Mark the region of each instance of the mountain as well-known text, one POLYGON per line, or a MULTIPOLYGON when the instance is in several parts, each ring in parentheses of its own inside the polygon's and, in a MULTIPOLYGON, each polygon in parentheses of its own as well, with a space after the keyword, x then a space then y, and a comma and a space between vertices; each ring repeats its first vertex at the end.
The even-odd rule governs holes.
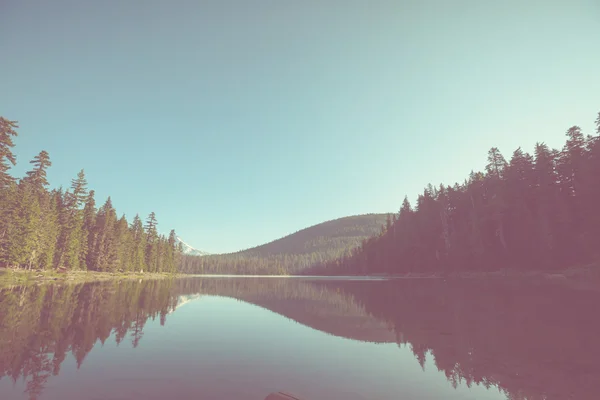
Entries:
POLYGON ((342 250, 357 247, 365 239, 380 233, 383 225, 385 225, 388 214, 365 214, 346 217, 328 221, 300 230, 284 237, 262 245, 234 253, 238 255, 264 257, 274 255, 302 255, 314 253, 338 253, 342 250))
POLYGON ((348 257, 354 249, 361 245, 362 241, 382 232, 382 228, 386 223, 389 214, 367 214, 341 218, 325 222, 309 227, 268 243, 259 246, 234 253, 211 255, 200 257, 184 257, 179 270, 184 273, 215 274, 251 274, 255 275, 290 274, 297 274, 316 264, 326 262, 341 257, 348 257))
POLYGON ((177 237, 177 244, 181 243, 183 247, 183 253, 187 255, 196 256, 204 256, 209 255, 209 253, 199 250, 191 246, 185 242, 179 237, 177 237))

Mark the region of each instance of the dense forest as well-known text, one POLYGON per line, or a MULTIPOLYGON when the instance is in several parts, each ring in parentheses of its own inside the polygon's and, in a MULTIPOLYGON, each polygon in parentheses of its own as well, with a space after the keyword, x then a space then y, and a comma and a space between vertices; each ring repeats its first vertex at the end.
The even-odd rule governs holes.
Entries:
POLYGON ((585 136, 580 127, 572 126, 566 133, 567 140, 562 150, 552 149, 544 143, 536 143, 533 156, 518 147, 507 162, 497 147, 489 150, 485 172, 473 172, 462 184, 434 187, 429 185, 418 198, 414 209, 406 197, 398 214, 388 220, 382 233, 366 240, 349 255, 317 265, 304 272, 328 274, 359 273, 401 273, 414 272, 515 269, 555 269, 598 262, 600 258, 600 144, 600 112, 596 121, 596 136, 585 136))
POLYGON ((297 273, 315 264, 335 259, 348 254, 364 240, 380 232, 388 216, 387 214, 367 214, 341 218, 312 226, 266 244, 249 249, 229 254, 202 256, 183 256, 181 267, 181 272, 218 274, 219 273, 242 274, 292 274, 297 273))
POLYGON ((88 190, 84 170, 80 171, 67 190, 48 188, 47 171, 52 164, 48 152, 42 151, 31 161, 32 167, 22 179, 16 179, 8 173, 10 167, 16 165, 16 158, 12 151, 14 145, 13 138, 17 136, 18 123, 0 117, 0 267, 32 269, 89 270, 99 271, 176 272, 180 253, 173 230, 168 237, 158 234, 156 216, 152 212, 144 223, 137 214, 130 224, 124 216, 118 217, 110 198, 97 210, 93 190, 88 190))
POLYGON ((17 123, 0 117, 0 267, 108 271, 125 271, 252 274, 347 274, 452 271, 488 271, 506 268, 529 269, 552 269, 600 261, 600 210, 600 113, 596 121, 596 136, 586 136, 578 126, 568 128, 565 146, 560 150, 552 149, 543 143, 536 143, 533 155, 517 148, 508 162, 497 148, 490 149, 485 172, 472 172, 462 184, 435 187, 428 185, 413 208, 406 197, 397 215, 373 214, 343 218, 316 225, 261 246, 231 254, 200 256, 182 255, 174 230, 168 237, 158 234, 156 216, 151 212, 144 224, 138 215, 129 223, 123 214, 119 219, 109 197, 100 208, 96 208, 93 190, 88 190, 83 169, 72 181, 69 189, 49 189, 46 175, 51 163, 48 153, 42 150, 31 162, 32 168, 22 179, 16 179, 7 172, 16 162, 12 149, 17 123))

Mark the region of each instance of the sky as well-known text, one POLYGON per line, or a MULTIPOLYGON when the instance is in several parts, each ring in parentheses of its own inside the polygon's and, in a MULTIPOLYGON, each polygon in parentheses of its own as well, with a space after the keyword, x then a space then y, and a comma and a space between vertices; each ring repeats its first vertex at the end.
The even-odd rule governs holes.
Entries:
POLYGON ((405 194, 412 202, 427 184, 463 182, 471 170, 483 170, 489 148, 497 146, 508 160, 517 146, 531 152, 537 140, 561 148, 566 130, 574 124, 591 134, 600 105, 600 2, 596 0, 532 1, 443 0, 433 1, 274 0, 164 1, 147 0, 67 1, 0 0, 0 116, 20 122, 14 150, 19 161, 12 173, 19 178, 30 168, 29 162, 41 149, 49 152, 53 164, 47 175, 52 187, 67 186, 82 167, 100 205, 110 196, 118 213, 129 217, 156 212, 161 233, 173 229, 191 246, 214 253, 235 251, 258 245, 321 222, 349 215, 398 211, 405 194))

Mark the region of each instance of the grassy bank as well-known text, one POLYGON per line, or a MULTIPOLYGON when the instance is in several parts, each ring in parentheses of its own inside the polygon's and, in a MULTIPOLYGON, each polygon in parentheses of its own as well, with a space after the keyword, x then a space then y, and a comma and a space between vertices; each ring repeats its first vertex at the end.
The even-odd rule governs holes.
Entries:
POLYGON ((160 273, 133 273, 135 272, 123 273, 119 272, 115 273, 90 271, 70 271, 61 273, 51 270, 52 271, 0 269, 0 288, 13 286, 35 284, 51 283, 55 282, 78 283, 114 280, 143 279, 162 279, 180 276, 178 274, 160 273))

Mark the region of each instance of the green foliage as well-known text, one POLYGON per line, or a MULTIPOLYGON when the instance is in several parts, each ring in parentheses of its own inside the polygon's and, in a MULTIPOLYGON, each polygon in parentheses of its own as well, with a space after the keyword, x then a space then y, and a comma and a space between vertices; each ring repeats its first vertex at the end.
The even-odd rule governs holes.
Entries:
POLYGON ((17 181, 7 173, 10 164, 15 165, 16 159, 10 150, 13 146, 12 137, 16 136, 17 123, 0 117, 0 267, 50 270, 56 268, 71 270, 122 271, 142 271, 146 269, 146 259, 151 261, 150 272, 163 271, 176 272, 179 253, 174 241, 158 234, 156 216, 152 212, 148 227, 151 246, 147 246, 146 236, 138 216, 130 227, 124 215, 118 221, 110 197, 101 209, 96 210, 93 190, 88 192, 84 169, 79 172, 66 192, 61 189, 48 191, 47 170, 52 164, 47 151, 41 151, 31 162, 33 168, 24 178, 17 181))
POLYGON ((134 271, 139 272, 143 271, 146 267, 145 255, 146 243, 146 237, 140 217, 137 214, 134 219, 130 228, 132 234, 132 238, 133 242, 132 245, 131 260, 131 264, 134 271))
POLYGON ((92 189, 88 194, 85 203, 83 211, 83 216, 80 243, 79 261, 80 265, 87 267, 91 262, 93 255, 93 248, 95 242, 94 229, 96 224, 96 220, 95 193, 92 189))
POLYGON ((85 202, 87 198, 88 193, 87 192, 87 181, 85 178, 85 174, 83 169, 78 173, 77 178, 73 179, 71 183, 72 195, 73 206, 76 208, 80 208, 85 202))
POLYGON ((145 261, 149 272, 155 272, 159 270, 159 240, 157 232, 157 224, 156 217, 153 211, 148 217, 146 221, 145 231, 146 235, 146 253, 145 261))
POLYGON ((25 182, 17 185, 16 195, 8 208, 12 210, 10 229, 7 231, 8 241, 6 258, 8 266, 23 266, 29 269, 33 264, 40 249, 41 223, 41 211, 39 201, 33 186, 25 182))
POLYGON ((34 170, 27 172, 27 176, 23 180, 24 182, 28 182, 36 188, 36 190, 41 191, 44 187, 48 186, 47 175, 47 168, 53 164, 50 161, 49 154, 43 150, 33 159, 30 163, 34 165, 34 170))
POLYGON ((46 270, 52 269, 56 250, 56 246, 60 231, 59 220, 59 214, 57 205, 56 192, 49 193, 43 192, 40 197, 40 204, 42 212, 40 224, 40 240, 41 250, 39 258, 35 264, 40 268, 46 270))
POLYGON ((14 183, 14 178, 6 172, 9 170, 11 165, 16 165, 16 158, 11 149, 14 147, 13 137, 17 137, 17 132, 14 130, 18 128, 17 122, 8 120, 0 116, 0 189, 4 189, 12 183, 14 183))

